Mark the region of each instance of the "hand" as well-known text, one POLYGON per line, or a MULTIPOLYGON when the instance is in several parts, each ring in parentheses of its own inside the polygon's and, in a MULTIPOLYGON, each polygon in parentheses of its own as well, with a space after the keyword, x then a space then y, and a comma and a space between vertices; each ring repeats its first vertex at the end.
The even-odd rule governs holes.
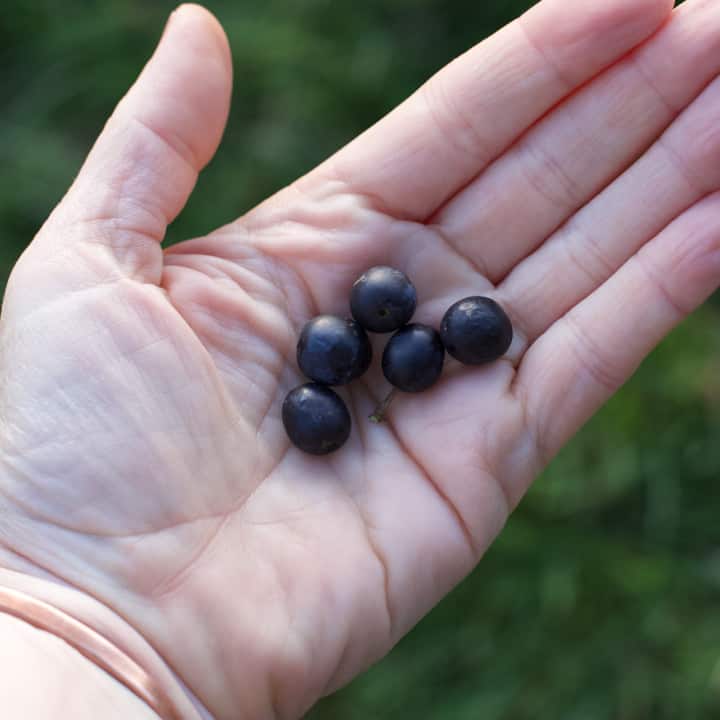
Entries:
POLYGON ((720 284, 720 10, 717 3, 690 0, 672 14, 669 0, 545 0, 517 21, 448 66, 387 118, 305 177, 230 225, 163 251, 159 243, 220 141, 230 102, 231 66, 226 39, 214 18, 195 5, 176 11, 157 51, 104 130, 73 186, 19 261, 10 278, 1 320, 0 565, 13 572, 64 582, 108 606, 146 638, 215 718, 294 718, 380 657, 475 565, 541 468, 624 381, 667 332, 720 284), (336 455, 314 459, 289 446, 279 416, 284 394, 302 381, 293 360, 298 328, 317 312, 346 314, 349 286, 361 270, 378 263, 398 266, 414 280, 421 300, 416 319, 436 325, 449 304, 469 294, 491 294, 509 311, 517 334, 508 360, 479 368, 451 368, 431 392, 397 397, 384 424, 372 426, 366 419, 387 388, 377 370, 343 391, 354 418, 351 439, 336 455))

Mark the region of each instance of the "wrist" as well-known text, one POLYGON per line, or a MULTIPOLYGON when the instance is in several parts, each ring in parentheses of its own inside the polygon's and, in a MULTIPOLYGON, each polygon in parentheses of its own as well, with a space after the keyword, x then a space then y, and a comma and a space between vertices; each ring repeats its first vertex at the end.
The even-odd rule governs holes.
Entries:
MULTIPOLYGON (((115 685, 122 689, 122 694, 129 694, 148 709, 147 717, 180 720, 206 720, 210 717, 154 649, 130 624, 98 600, 60 581, 37 577, 21 572, 0 568, 0 608, 6 608, 0 614, 0 620, 12 619, 24 627, 23 632, 42 636, 47 644, 52 636, 83 667, 89 663, 94 671, 85 675, 103 675, 106 684, 115 685), (162 698, 157 714, 150 710, 153 704, 146 701, 155 695, 162 698), (152 690, 149 697, 136 690, 150 684, 152 690), (21 612, 8 614, 7 608, 17 604, 22 608, 21 612), (52 616, 49 622, 33 622, 39 612, 41 617, 52 616), (1 592, 7 590, 4 600, 1 592)), ((49 677, 54 677, 52 668, 48 668, 49 677)))
POLYGON ((10 720, 50 720, 60 716, 71 717, 75 720, 94 720, 101 717, 105 720, 119 720, 131 717, 137 720, 159 720, 159 716, 127 688, 82 655, 57 636, 39 629, 14 616, 0 613, 0 666, 2 673, 0 684, 0 697, 3 718, 10 720))

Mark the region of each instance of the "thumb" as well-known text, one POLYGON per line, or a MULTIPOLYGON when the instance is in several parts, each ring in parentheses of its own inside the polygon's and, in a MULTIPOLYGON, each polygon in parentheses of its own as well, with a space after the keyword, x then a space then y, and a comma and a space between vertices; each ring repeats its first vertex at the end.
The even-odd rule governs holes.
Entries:
POLYGON ((168 224, 179 214, 193 189, 200 170, 209 162, 218 147, 228 116, 232 79, 232 64, 227 39, 219 23, 206 9, 196 5, 181 5, 171 16, 157 49, 128 94, 121 100, 89 155, 71 188, 20 261, 29 264, 42 263, 44 291, 70 289, 110 278, 129 277, 148 282, 159 282, 162 266, 161 242, 168 224), (50 257, 63 259, 60 273, 49 272, 49 266, 57 270, 58 262, 47 263, 50 257))

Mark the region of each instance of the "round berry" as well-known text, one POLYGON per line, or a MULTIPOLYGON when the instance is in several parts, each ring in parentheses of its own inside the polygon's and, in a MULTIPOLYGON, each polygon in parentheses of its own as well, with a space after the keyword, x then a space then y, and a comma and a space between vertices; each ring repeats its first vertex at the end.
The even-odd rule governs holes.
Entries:
POLYGON ((377 266, 368 270, 357 279, 351 288, 350 305, 353 317, 367 330, 378 333, 392 332, 409 322, 415 310, 417 302, 416 289, 405 274, 399 270, 385 266, 377 266))
POLYGON ((459 301, 452 305, 444 315, 440 330, 443 342, 449 354, 464 364, 477 365, 491 362, 501 357, 510 347, 514 335, 511 321, 498 303, 488 297, 472 296, 459 301))
POLYGON ((439 379, 443 367, 445 350, 439 332, 432 328, 421 324, 409 324, 397 331, 386 345, 382 359, 382 369, 386 378, 392 385, 405 392, 420 392, 429 388, 439 379))
POLYGON ((282 418, 285 429, 292 443, 302 451, 315 455, 323 455, 333 452, 342 446, 348 438, 351 430, 351 417, 344 402, 331 388, 315 383, 308 383, 294 389, 286 396, 282 408, 282 418))
POLYGON ((297 346, 297 362, 303 373, 312 380, 328 385, 344 385, 363 374, 369 366, 372 358, 372 349, 367 335, 363 328, 353 320, 323 314, 309 321, 302 330, 297 346))

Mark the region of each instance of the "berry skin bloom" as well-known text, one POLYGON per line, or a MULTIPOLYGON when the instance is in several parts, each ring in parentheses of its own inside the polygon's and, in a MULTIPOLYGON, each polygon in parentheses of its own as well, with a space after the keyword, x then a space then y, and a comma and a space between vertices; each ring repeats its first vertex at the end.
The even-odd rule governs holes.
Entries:
POLYGON ((352 286, 350 296, 350 304, 353 317, 367 330, 378 333, 386 333, 395 331, 407 323, 411 319, 416 307, 417 301, 416 289, 406 275, 399 270, 385 266, 376 266, 368 270, 359 277, 352 286))
POLYGON ((372 350, 367 334, 361 326, 353 320, 329 315, 321 315, 310 320, 303 328, 297 346, 297 360, 299 368, 310 379, 326 385, 343 385, 362 375, 369 367, 372 356, 372 350))
POLYGON ((409 324, 397 331, 386 345, 382 359, 382 369, 387 380, 395 387, 405 392, 420 392, 429 388, 439 379, 443 368, 445 351, 440 335, 434 328, 420 324, 409 324))
POLYGON ((500 358, 510 347, 513 336, 513 328, 510 320, 500 305, 489 297, 473 296, 456 302, 446 312, 441 323, 440 333, 444 344, 449 354, 464 364, 477 365, 488 363, 500 358))
POLYGON ((302 451, 315 455, 326 455, 340 448, 348 439, 351 429, 351 418, 345 403, 331 388, 315 383, 308 383, 294 389, 286 396, 282 408, 282 418, 285 429, 292 443, 302 451))

